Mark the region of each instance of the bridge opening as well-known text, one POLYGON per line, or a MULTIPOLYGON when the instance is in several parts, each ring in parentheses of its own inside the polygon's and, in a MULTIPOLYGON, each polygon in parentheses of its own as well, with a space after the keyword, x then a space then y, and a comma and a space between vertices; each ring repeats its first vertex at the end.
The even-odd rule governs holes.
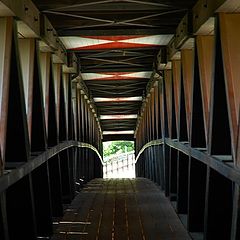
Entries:
POLYGON ((103 142, 103 158, 104 162, 103 169, 103 178, 135 178, 135 160, 134 141, 106 141, 108 142, 103 142))

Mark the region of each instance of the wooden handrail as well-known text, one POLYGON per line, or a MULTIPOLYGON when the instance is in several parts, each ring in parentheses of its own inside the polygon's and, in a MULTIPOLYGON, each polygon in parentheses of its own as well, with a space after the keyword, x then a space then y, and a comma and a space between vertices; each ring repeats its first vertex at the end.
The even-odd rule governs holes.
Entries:
POLYGON ((220 173, 221 174, 232 181, 240 185, 240 169, 236 168, 231 160, 231 156, 214 155, 210 155, 208 154, 206 149, 194 148, 192 148, 188 142, 181 142, 177 140, 168 138, 163 139, 165 140, 161 139, 151 141, 144 145, 138 153, 135 162, 136 164, 140 156, 147 148, 159 145, 167 144, 166 145, 179 151, 199 161, 220 173))
POLYGON ((95 147, 90 144, 76 141, 65 141, 53 147, 52 147, 41 153, 40 153, 36 156, 33 155, 29 161, 20 163, 18 161, 16 164, 17 168, 9 170, 6 170, 4 174, 0 178, 0 193, 27 175, 47 161, 54 156, 64 150, 74 147, 82 148, 86 148, 90 149, 95 152, 103 165, 105 164, 99 152, 95 147))

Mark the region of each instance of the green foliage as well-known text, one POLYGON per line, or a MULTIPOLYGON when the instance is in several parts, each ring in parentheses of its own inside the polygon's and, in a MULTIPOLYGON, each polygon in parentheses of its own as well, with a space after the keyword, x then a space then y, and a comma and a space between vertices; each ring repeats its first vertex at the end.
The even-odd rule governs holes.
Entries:
POLYGON ((113 141, 111 142, 105 142, 103 145, 103 156, 105 157, 109 157, 107 156, 113 155, 117 153, 122 153, 134 151, 134 142, 130 141, 113 141))

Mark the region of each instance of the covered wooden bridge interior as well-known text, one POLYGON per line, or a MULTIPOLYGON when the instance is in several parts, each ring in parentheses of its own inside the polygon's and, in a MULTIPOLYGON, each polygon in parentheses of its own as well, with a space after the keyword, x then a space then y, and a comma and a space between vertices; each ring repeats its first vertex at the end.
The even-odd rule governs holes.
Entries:
POLYGON ((66 239, 139 240, 179 239, 240 240, 240 207, 239 203, 240 165, 239 117, 240 111, 240 0, 235 0, 81 0, 0 0, 0 240, 66 239), (119 140, 135 140, 136 168, 136 179, 103 180, 102 141, 119 140))

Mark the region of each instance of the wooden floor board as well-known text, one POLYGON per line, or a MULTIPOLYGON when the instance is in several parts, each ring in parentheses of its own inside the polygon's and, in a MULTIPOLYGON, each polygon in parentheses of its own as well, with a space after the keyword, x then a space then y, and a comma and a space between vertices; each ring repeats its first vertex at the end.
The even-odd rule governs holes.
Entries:
POLYGON ((169 201, 155 184, 148 180, 143 178, 136 179, 95 179, 86 185, 73 201, 71 205, 65 210, 65 214, 63 218, 58 224, 56 232, 51 240, 59 240, 63 239, 68 240, 142 240, 189 240, 191 239, 174 210, 172 205, 169 201))

